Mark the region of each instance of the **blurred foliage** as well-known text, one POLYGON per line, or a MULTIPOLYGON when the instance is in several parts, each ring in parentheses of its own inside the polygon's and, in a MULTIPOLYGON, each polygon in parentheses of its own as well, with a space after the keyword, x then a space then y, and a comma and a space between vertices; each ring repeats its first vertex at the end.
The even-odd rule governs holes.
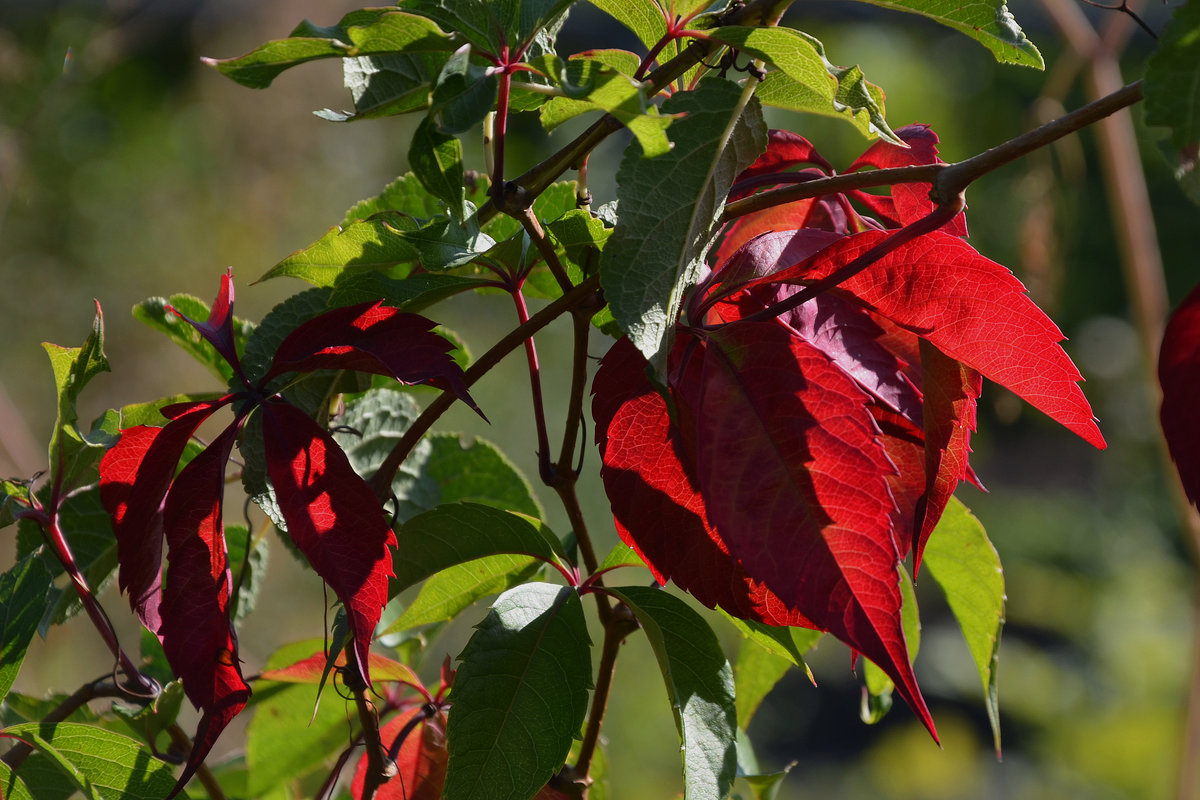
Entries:
MULTIPOLYGON (((1155 443, 1154 409, 1129 312, 1090 132, 981 180, 968 195, 973 241, 987 256, 1013 267, 1067 334, 1111 448, 1097 454, 994 387, 985 388, 975 446, 977 472, 995 495, 963 492, 963 499, 982 519, 1005 564, 1009 601, 999 677, 1005 760, 997 763, 971 660, 936 592, 917 582, 926 622, 918 670, 944 740, 940 751, 902 708, 871 729, 858 722, 859 691, 845 650, 828 641, 809 659, 820 689, 794 670, 765 701, 750 729, 765 769, 799 758, 781 797, 962 798, 1156 798, 1169 794, 1175 781, 1192 656, 1194 570, 1170 503, 1155 443)), ((229 56, 288 31, 302 16, 327 23, 358 3, 300 0, 140 2, 136 0, 0 0, 0 316, 6 383, 0 386, 0 473, 29 474, 45 460, 40 444, 53 421, 52 383, 37 341, 77 341, 91 319, 90 297, 98 295, 108 315, 108 352, 115 368, 84 401, 97 410, 158 395, 168 387, 214 388, 210 378, 174 353, 164 338, 134 323, 126 310, 148 296, 185 292, 209 297, 225 264, 250 280, 337 222, 346 208, 402 173, 412 121, 402 118, 340 126, 314 118, 311 110, 347 104, 335 65, 317 65, 282 76, 269 93, 245 91, 199 65, 199 55, 229 56)), ((812 2, 788 19, 823 39, 834 62, 858 63, 886 89, 891 123, 928 122, 939 132, 947 160, 966 157, 1034 125, 1045 74, 997 64, 973 42, 923 22, 861 6, 812 2)), ((647 675, 654 657, 639 639, 622 655, 607 731, 611 786, 616 797, 670 797, 679 790, 678 758, 666 696, 647 675)), ((1143 130, 1141 140, 1173 300, 1194 282, 1195 213, 1173 181, 1156 132, 1143 130)), ((282 642, 315 633, 313 601, 260 607, 245 637, 247 657, 263 659, 282 642)), ((67 628, 20 678, 26 692, 71 684, 95 669, 67 628)), ((805 133, 836 163, 845 163, 863 144, 837 122, 779 114, 770 121, 805 133)), ((445 322, 472 342, 494 338, 511 324, 509 308, 481 299, 445 322)), ((522 383, 500 369, 479 386, 495 419, 528 402, 522 383)), ((522 170, 547 150, 547 140, 532 117, 514 122, 513 167, 522 170)), ((498 429, 487 433, 529 475, 537 472, 525 431, 498 429)), ((257 319, 290 287, 250 287, 245 279, 238 312, 257 319)), ((1061 47, 1034 9, 1024 9, 1023 25, 1053 66, 1061 47)), ((603 16, 581 7, 559 39, 568 50, 586 25, 592 45, 603 16)), ((603 148, 594 156, 591 188, 600 203, 614 195, 603 148)), ((1124 66, 1127 80, 1140 74, 1149 43, 1135 36, 1124 66)), ((434 652, 456 652, 465 634, 453 628, 434 652)), ((560 346, 553 328, 538 340, 551 360, 560 346)), ((607 506, 596 487, 586 506, 599 521, 607 506)), ((280 558, 269 581, 300 580, 280 558)), ((483 430, 464 412, 447 419, 471 433, 483 430)), ((631 46, 622 30, 611 28, 612 46, 631 46)), ((317 597, 312 578, 296 596, 317 597)), ((1067 108, 1085 101, 1078 89, 1067 97, 1067 108)), ((1148 17, 1158 28, 1168 8, 1148 17)))

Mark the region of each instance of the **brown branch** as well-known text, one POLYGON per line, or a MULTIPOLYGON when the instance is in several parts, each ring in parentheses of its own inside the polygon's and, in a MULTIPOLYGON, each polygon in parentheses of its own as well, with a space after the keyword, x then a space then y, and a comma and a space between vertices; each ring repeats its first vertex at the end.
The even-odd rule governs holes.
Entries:
POLYGON ((864 188, 902 183, 932 183, 931 198, 940 205, 949 202, 980 177, 1065 136, 1097 122, 1143 99, 1142 82, 1138 81, 1120 88, 1068 114, 965 160, 948 164, 921 165, 875 170, 817 179, 758 194, 730 203, 726 207, 723 220, 728 221, 747 214, 798 200, 864 188))
POLYGON ((343 679, 354 697, 366 751, 367 763, 361 800, 371 800, 378 788, 396 774, 397 770, 396 764, 388 755, 381 741, 378 713, 368 694, 369 688, 362 680, 357 657, 353 642, 349 642, 346 647, 347 667, 343 672, 343 679))
MULTIPOLYGON (((568 311, 589 300, 599 288, 599 276, 592 276, 532 316, 528 322, 511 331, 468 368, 464 375, 465 386, 470 387, 513 350, 522 345, 525 340, 568 311)), ((457 398, 453 392, 446 390, 431 402, 405 432, 376 472, 371 482, 377 496, 385 498, 389 495, 392 480, 403 461, 433 424, 453 403, 457 398)))

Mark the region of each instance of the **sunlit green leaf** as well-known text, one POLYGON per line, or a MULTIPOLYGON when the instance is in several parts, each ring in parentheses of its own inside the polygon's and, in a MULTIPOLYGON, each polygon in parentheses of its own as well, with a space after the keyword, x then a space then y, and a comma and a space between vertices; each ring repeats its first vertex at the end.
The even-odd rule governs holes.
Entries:
POLYGON ((423 625, 446 621, 454 618, 462 611, 484 597, 500 593, 529 580, 542 568, 543 562, 529 556, 501 554, 456 565, 441 571, 426 580, 419 593, 394 622, 383 631, 384 635, 423 625))
POLYGON ((965 638, 980 676, 997 752, 1001 749, 996 671, 1005 611, 1004 577, 999 557, 979 520, 956 498, 952 498, 929 538, 923 556, 922 565, 944 591, 949 606, 965 638))
POLYGON ((293 253, 278 263, 260 278, 259 282, 278 277, 296 277, 318 287, 331 287, 345 272, 385 269, 416 260, 420 255, 420 248, 401 234, 407 231, 415 231, 419 224, 411 218, 397 212, 382 212, 377 216, 354 222, 343 228, 335 226, 314 243, 293 253))
POLYGON ((740 729, 745 730, 762 701, 792 665, 789 659, 775 654, 752 639, 747 638, 739 648, 734 673, 736 693, 737 722, 740 729))
POLYGON ((667 35, 666 23, 657 3, 652 0, 591 0, 592 4, 603 10, 635 34, 646 48, 650 48, 667 35))
POLYGON ((426 118, 418 126, 409 145, 408 159, 413 172, 428 191, 446 205, 451 214, 461 216, 464 208, 465 192, 461 142, 455 137, 439 132, 430 119, 426 118))
MULTIPOLYGON (((892 706, 891 698, 894 685, 891 679, 877 666, 868 660, 863 659, 863 672, 867 693, 864 697, 860 715, 867 724, 877 723, 892 706)), ((915 660, 919 650, 921 625, 915 593, 911 578, 904 566, 900 565, 899 570, 902 601, 901 612, 901 619, 910 662, 915 660)))
POLYGON ((872 4, 895 10, 918 13, 956 30, 976 40, 991 51, 998 62, 1018 64, 1043 69, 1044 62, 1039 51, 1027 37, 1010 12, 1004 0, 977 0, 965 3, 954 0, 863 0, 872 4))

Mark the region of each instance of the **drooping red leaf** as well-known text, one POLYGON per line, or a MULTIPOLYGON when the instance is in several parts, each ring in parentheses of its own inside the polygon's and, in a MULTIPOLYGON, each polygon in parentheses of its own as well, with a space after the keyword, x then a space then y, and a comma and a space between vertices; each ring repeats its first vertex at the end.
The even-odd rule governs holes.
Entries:
POLYGON ((231 267, 222 278, 218 294, 211 307, 208 319, 204 322, 193 320, 175 309, 168 306, 173 313, 185 320, 195 328, 233 368, 236 374, 241 375, 241 366, 237 355, 233 327, 233 316, 234 292, 231 267))
MULTIPOLYGON (((440 800, 445 781, 448 758, 445 736, 445 715, 439 711, 432 717, 426 719, 420 707, 403 712, 390 720, 380 729, 381 742, 390 752, 399 736, 404 735, 396 760, 397 774, 377 789, 374 797, 378 800, 440 800)), ((365 752, 357 764, 350 795, 354 798, 362 798, 368 764, 365 752)))
POLYGON ((719 606, 737 617, 760 620, 769 624, 814 627, 810 621, 792 611, 746 574, 708 523, 704 504, 692 478, 693 468, 677 430, 673 430, 666 403, 645 375, 646 359, 627 339, 620 339, 603 359, 593 385, 593 411, 602 463, 601 473, 619 535, 644 561, 661 584, 671 581, 709 607, 719 606))
POLYGON ((688 318, 695 323, 702 322, 702 312, 712 304, 732 294, 745 284, 761 279, 782 268, 805 260, 839 239, 840 234, 814 229, 784 229, 760 233, 742 244, 732 255, 719 263, 718 268, 697 289, 690 304, 688 318))
POLYGON ((924 414, 926 491, 916 510, 913 534, 914 578, 919 570, 925 543, 935 527, 958 483, 969 476, 970 437, 976 428, 976 402, 982 390, 982 377, 979 372, 945 355, 926 339, 921 341, 921 358, 925 397, 924 414))
MULTIPOLYGON (((944 232, 933 232, 903 245, 840 284, 839 290, 936 346, 943 353, 1009 389, 1099 449, 1107 446, 1078 383, 1083 378, 1058 343, 1065 338, 1055 324, 1029 299, 1021 282, 1006 268, 982 256, 963 240, 944 232)), ((812 282, 832 274, 889 235, 869 230, 840 240, 807 261, 777 273, 768 280, 802 283, 812 282)))
POLYGON ((917 509, 925 495, 926 485, 924 468, 925 446, 923 429, 906 417, 878 403, 872 403, 867 407, 879 429, 878 441, 897 471, 887 479, 896 508, 892 529, 898 553, 905 559, 911 547, 917 509))
POLYGON ((738 322, 710 334, 703 353, 702 385, 696 415, 696 475, 710 520, 733 555, 750 574, 785 603, 875 662, 893 679, 900 694, 936 738, 933 724, 912 672, 900 619, 899 556, 891 531, 896 509, 887 481, 895 470, 877 438, 877 428, 867 408, 867 395, 823 354, 773 322, 738 322))
POLYGON ((749 189, 741 188, 762 176, 782 172, 801 165, 809 165, 826 174, 830 174, 834 171, 832 165, 822 157, 806 138, 790 131, 773 129, 768 132, 768 144, 766 150, 746 169, 738 176, 738 180, 730 194, 731 201, 749 194, 749 189))
POLYGON ((346 369, 390 376, 405 384, 429 384, 451 390, 477 413, 484 416, 467 391, 461 370, 448 353, 453 348, 448 340, 431 331, 437 324, 421 316, 404 312, 377 302, 333 309, 302 324, 289 334, 278 348, 265 381, 286 372, 305 372, 324 369, 346 369))
POLYGON ((396 539, 374 494, 366 482, 354 472, 346 456, 330 435, 299 409, 277 399, 262 404, 264 441, 268 474, 292 540, 345 606, 362 679, 369 685, 369 645, 387 598, 387 579, 393 575, 390 549, 396 547, 396 539))
MULTIPOLYGON (((885 168, 944 163, 938 156, 939 137, 928 125, 914 124, 897 129, 896 133, 909 147, 903 148, 881 139, 872 144, 846 171, 851 172, 867 167, 885 168)), ((935 205, 929 196, 931 183, 901 183, 892 185, 890 198, 861 191, 852 191, 851 196, 868 207, 892 227, 908 225, 933 211, 935 205)), ((956 236, 967 236, 965 215, 961 213, 940 230, 956 236)))
POLYGON ((225 726, 244 708, 251 691, 242 676, 238 658, 236 638, 228 615, 231 583, 222 518, 225 468, 240 425, 234 423, 183 469, 173 483, 164 504, 163 521, 168 547, 168 566, 163 594, 160 635, 167 660, 183 683, 186 696, 203 714, 188 760, 171 796, 177 794, 200 766, 225 726))
POLYGON ((120 589, 127 593, 131 608, 149 630, 157 632, 160 626, 161 570, 163 530, 162 506, 179 460, 189 440, 196 430, 213 412, 229 402, 229 397, 217 401, 183 404, 172 407, 173 420, 164 427, 139 426, 122 431, 119 442, 105 454, 100 463, 100 498, 112 520, 118 551, 120 589))
MULTIPOLYGON (((319 684, 325 674, 327 656, 325 652, 317 652, 311 656, 279 669, 264 670, 259 676, 266 680, 294 683, 319 684)), ((407 684, 419 689, 422 694, 428 694, 419 678, 408 666, 379 654, 371 653, 368 660, 370 673, 374 681, 393 681, 407 684)), ((347 661, 345 653, 341 651, 335 660, 335 666, 344 667, 347 661)))
POLYGON ((1166 327, 1158 363, 1158 376, 1163 395, 1160 411, 1160 421, 1168 446, 1187 496, 1193 504, 1200 505, 1200 286, 1196 286, 1173 313, 1166 327))

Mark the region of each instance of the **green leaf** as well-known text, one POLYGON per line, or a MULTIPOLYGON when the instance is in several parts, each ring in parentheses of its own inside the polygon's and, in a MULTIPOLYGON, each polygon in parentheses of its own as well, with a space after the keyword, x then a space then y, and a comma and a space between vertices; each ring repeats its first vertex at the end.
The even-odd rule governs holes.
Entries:
POLYGON ((921 563, 944 592, 950 609, 958 623, 979 672, 996 749, 1000 752, 1000 733, 996 673, 1005 606, 1004 577, 999 557, 979 520, 956 498, 952 498, 929 539, 921 563))
POLYGON ((539 520, 524 515, 476 503, 447 503, 413 518, 402 525, 397 532, 398 543, 393 564, 395 574, 388 594, 392 596, 449 567, 493 555, 510 554, 530 556, 549 563, 566 563, 566 557, 561 544, 552 531, 539 520))
MULTIPOLYGON (((97 596, 104 590, 115 575, 117 564, 117 548, 108 513, 101 504, 98 487, 92 486, 87 491, 74 493, 62 504, 59 514, 59 524, 75 559, 75 563, 97 596)), ((39 633, 44 637, 52 626, 61 624, 70 619, 81 610, 82 604, 73 585, 68 583, 63 587, 52 587, 43 607, 43 615, 39 625, 39 633)), ((30 519, 22 519, 18 526, 18 558, 24 558, 43 545, 43 537, 40 527, 30 519)), ((54 577, 64 574, 63 569, 57 558, 43 551, 43 563, 54 577)))
POLYGON ((527 800, 539 791, 563 764, 584 719, 592 681, 590 641, 579 595, 574 588, 534 582, 511 589, 499 597, 462 652, 453 689, 447 729, 449 761, 444 797, 448 800, 465 800, 487 796, 491 800, 527 800))
POLYGON ((427 16, 437 22, 446 30, 453 30, 478 47, 498 56, 506 46, 511 53, 531 42, 539 31, 552 25, 560 15, 574 0, 435 0, 403 0, 401 7, 427 16))
POLYGON ((1038 49, 1025 35, 1003 0, 980 0, 976 2, 964 3, 957 0, 863 0, 875 5, 890 9, 921 14, 973 38, 991 51, 998 62, 1017 64, 1044 70, 1044 62, 1038 49))
POLYGON ((613 547, 599 567, 597 571, 603 571, 621 567, 645 567, 644 563, 633 548, 622 542, 613 547))
MULTIPOLYGON (((589 86, 582 97, 557 97, 544 104, 540 111, 540 120, 547 131, 581 114, 596 110, 608 112, 625 124, 637 139, 647 157, 659 156, 667 152, 670 147, 665 131, 671 120, 670 116, 659 114, 657 108, 649 103, 646 86, 632 78, 631 74, 615 68, 590 54, 572 57, 567 64, 567 78, 572 84, 589 86)), ((634 58, 633 70, 638 66, 634 58)))
POLYGON ((418 126, 410 143, 408 159, 413 172, 428 191, 446 205, 451 214, 461 218, 464 210, 465 192, 461 142, 455 137, 439 132, 432 120, 427 117, 418 126))
POLYGON ((591 0, 592 4, 604 11, 635 34, 648 49, 654 47, 658 41, 667 35, 666 23, 658 4, 652 0, 591 0))
POLYGON ((29 487, 26 482, 17 480, 3 479, 0 483, 0 528, 7 527, 15 522, 19 513, 28 510, 29 494, 29 487))
POLYGON ((436 81, 431 95, 430 118, 436 122, 438 130, 445 134, 460 134, 473 130, 497 104, 498 78, 489 68, 471 62, 471 46, 467 44, 456 50, 445 63, 436 81))
MULTIPOLYGON (((154 329, 166 334, 168 338, 225 382, 233 378, 233 369, 208 341, 189 323, 167 310, 168 305, 194 320, 203 321, 207 319, 210 312, 208 304, 192 295, 176 294, 169 298, 153 297, 136 304, 132 310, 133 317, 154 329)), ((254 329, 253 323, 234 317, 235 345, 240 353, 247 338, 254 329)), ((165 424, 161 417, 156 424, 165 424)))
POLYGON ((803 653, 815 646, 824 633, 809 628, 769 626, 757 621, 739 619, 722 612, 725 617, 746 637, 752 640, 772 654, 786 658, 795 666, 805 671, 812 681, 812 675, 803 657, 803 653))
POLYGON ((37 630, 51 585, 51 577, 40 558, 31 555, 21 560, 11 569, 0 575, 0 699, 7 694, 17 676, 29 644, 37 630))
POLYGON ((238 588, 233 605, 233 621, 238 624, 254 610, 265 576, 269 555, 268 540, 264 537, 251 542, 251 533, 244 525, 227 525, 225 532, 228 560, 234 585, 238 588))
POLYGON ((660 589, 628 586, 610 590, 612 594, 630 606, 642 626, 654 651, 664 678, 681 740, 686 800, 722 800, 728 796, 737 770, 736 734, 737 724, 733 676, 716 635, 706 621, 682 600, 660 589))
POLYGON ((837 67, 828 60, 822 43, 810 35, 788 28, 757 28, 728 26, 715 29, 710 36, 774 65, 779 71, 766 77, 756 95, 763 104, 782 105, 786 108, 845 119, 866 135, 878 135, 893 143, 904 146, 885 121, 881 89, 866 81, 859 67, 837 67))
POLYGON ((738 727, 743 730, 747 729, 751 719, 765 697, 784 675, 792 664, 788 658, 775 654, 751 639, 745 639, 739 649, 737 661, 734 666, 736 707, 738 727))
POLYGON ((397 265, 417 260, 420 256, 420 248, 402 235, 407 231, 415 231, 419 226, 413 219, 398 212, 381 212, 376 216, 341 227, 333 227, 314 243, 287 256, 256 281, 260 282, 277 277, 295 277, 319 287, 330 287, 347 272, 388 269, 397 265))
POLYGON ((528 481, 506 457, 492 443, 480 438, 468 438, 455 434, 435 434, 427 438, 431 446, 431 451, 423 470, 438 486, 440 503, 467 502, 488 505, 534 518, 540 518, 544 513, 528 481))
POLYGON ((488 280, 478 278, 441 273, 427 273, 421 272, 399 279, 377 272, 361 272, 357 273, 344 273, 336 280, 330 302, 330 307, 338 307, 382 300, 384 304, 412 312, 419 312, 426 307, 464 292, 492 285, 488 280))
POLYGON ((242 365, 248 379, 255 381, 264 376, 281 343, 295 328, 326 310, 331 291, 326 287, 309 290, 293 295, 277 305, 265 316, 248 339, 242 359, 242 365))
POLYGON ((410 54, 389 54, 343 59, 343 84, 350 91, 354 106, 354 112, 338 112, 327 108, 313 113, 328 121, 343 122, 383 117, 412 112, 428 106, 431 86, 447 59, 448 53, 426 52, 410 54))
MULTIPOLYGON (((5 733, 30 742, 42 753, 87 796, 104 800, 161 800, 172 788, 175 782, 170 765, 153 758, 145 747, 131 738, 94 726, 68 722, 56 723, 27 723, 5 729, 5 733)), ((14 772, 30 786, 41 785, 25 772, 32 758, 14 772)))
POLYGON ((443 622, 454 618, 462 611, 486 596, 497 594, 532 579, 542 567, 542 562, 528 556, 501 554, 456 565, 441 571, 426 580, 418 595, 404 610, 399 617, 384 630, 381 636, 428 624, 443 622))
POLYGON ((465 212, 469 217, 462 221, 444 216, 436 217, 418 229, 404 234, 404 239, 417 247, 421 263, 426 269, 435 271, 451 269, 471 263, 495 245, 495 240, 489 235, 480 231, 474 214, 475 208, 468 202, 465 212))
POLYGON ((0 761, 0 795, 7 800, 34 800, 34 797, 21 779, 15 775, 6 763, 0 761))
MULTIPOLYGON (((866 687, 860 714, 865 723, 872 724, 878 723, 891 707, 892 701, 893 682, 879 667, 869 660, 864 659, 863 673, 866 687)), ((899 567, 902 602, 901 611, 901 620, 909 655, 910 662, 915 661, 919 650, 921 626, 918 608, 913 584, 906 568, 901 563, 899 567)))
POLYGON ((156 745, 158 737, 176 722, 185 696, 182 683, 177 680, 172 680, 164 686, 162 691, 149 703, 139 706, 131 706, 121 702, 114 702, 112 711, 130 727, 133 732, 141 736, 145 741, 156 745))
POLYGON ((79 430, 76 406, 79 396, 87 384, 98 374, 111 370, 103 350, 104 336, 103 316, 98 301, 91 332, 82 347, 64 347, 50 343, 42 343, 51 363, 57 392, 57 417, 49 446, 49 464, 56 501, 67 491, 76 487, 82 481, 90 480, 108 446, 112 444, 111 438, 102 433, 87 436, 79 430))
POLYGON ((1185 4, 1176 8, 1146 66, 1145 81, 1146 124, 1166 126, 1172 128, 1172 142, 1175 148, 1181 150, 1200 141, 1200 0, 1189 0, 1185 4))
POLYGON ((750 787, 754 800, 776 800, 783 782, 797 762, 792 762, 779 772, 764 774, 750 774, 738 776, 750 787))
POLYGON ((276 76, 291 67, 317 59, 354 57, 386 53, 414 53, 451 49, 447 35, 424 17, 386 9, 362 9, 346 15, 336 26, 321 28, 305 20, 287 39, 270 41, 240 57, 225 59, 203 59, 207 63, 243 86, 260 89, 269 86, 276 76))
MULTIPOLYGON (((347 744, 347 709, 342 702, 325 702, 314 708, 318 692, 311 684, 288 684, 260 680, 255 687, 256 704, 246 735, 247 765, 249 769, 247 796, 258 797, 280 784, 293 781, 332 761, 347 744)), ((281 669, 309 656, 323 646, 319 643, 302 642, 280 648, 268 660, 265 669, 281 669)))
POLYGON ((766 143, 766 127, 756 100, 742 107, 742 90, 734 83, 720 79, 704 80, 696 91, 675 93, 663 106, 664 114, 686 113, 668 130, 674 148, 658 158, 644 158, 637 142, 628 149, 617 174, 620 219, 601 256, 601 282, 617 322, 662 377, 675 323, 686 291, 695 283, 704 265, 704 258, 716 235, 725 199, 736 175, 762 152, 766 143), (727 142, 723 131, 731 129, 727 142))

